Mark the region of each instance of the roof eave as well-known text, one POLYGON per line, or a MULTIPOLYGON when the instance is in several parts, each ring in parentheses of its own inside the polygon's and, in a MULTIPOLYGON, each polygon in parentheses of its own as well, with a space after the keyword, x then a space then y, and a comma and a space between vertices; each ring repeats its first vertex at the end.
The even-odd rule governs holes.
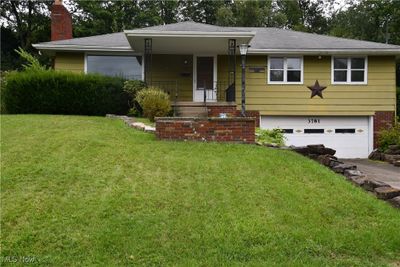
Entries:
POLYGON ((56 45, 36 44, 31 45, 36 49, 41 50, 45 50, 66 51, 102 51, 119 52, 117 51, 124 52, 134 52, 131 47, 114 47, 94 46, 89 46, 69 45, 56 45))
POLYGON ((248 54, 291 54, 314 55, 370 55, 400 55, 400 49, 395 48, 391 49, 392 48, 384 49, 361 49, 357 48, 341 49, 250 49, 248 50, 248 54))
POLYGON ((212 38, 219 37, 225 38, 234 37, 238 37, 251 38, 255 36, 256 32, 213 32, 191 31, 151 31, 129 30, 125 30, 124 33, 129 37, 214 37, 212 38))

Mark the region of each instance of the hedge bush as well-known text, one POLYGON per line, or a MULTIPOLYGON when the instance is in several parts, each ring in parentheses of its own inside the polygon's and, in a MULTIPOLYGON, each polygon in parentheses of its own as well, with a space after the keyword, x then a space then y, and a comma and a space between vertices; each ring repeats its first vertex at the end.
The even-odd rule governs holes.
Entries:
POLYGON ((397 116, 399 116, 400 118, 400 87, 397 87, 397 116))
POLYGON ((166 116, 170 113, 171 109, 170 97, 167 93, 158 88, 153 87, 149 87, 149 88, 142 90, 137 93, 136 100, 139 104, 143 111, 143 115, 151 121, 153 122, 155 117, 162 117, 166 116))
POLYGON ((397 124, 388 129, 383 130, 379 132, 378 139, 378 145, 379 151, 383 152, 387 150, 390 144, 391 145, 400 145, 400 123, 397 123, 397 124))
POLYGON ((124 80, 122 78, 110 77, 94 74, 81 74, 49 70, 43 70, 41 71, 32 71, 14 72, 7 75, 7 81, 2 92, 2 96, 8 113, 60 114, 87 115, 104 115, 108 113, 121 114, 126 114, 129 108, 128 94, 123 91, 124 80))

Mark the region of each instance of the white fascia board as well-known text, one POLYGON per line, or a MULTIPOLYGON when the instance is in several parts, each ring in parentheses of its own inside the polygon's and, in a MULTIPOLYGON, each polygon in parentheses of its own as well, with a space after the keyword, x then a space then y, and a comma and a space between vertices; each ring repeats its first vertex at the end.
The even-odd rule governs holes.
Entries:
POLYGON ((400 55, 400 49, 395 48, 381 49, 253 49, 249 48, 248 54, 280 54, 278 55, 285 54, 291 54, 314 55, 336 55, 340 54, 345 55, 358 55, 356 54, 364 55, 368 54, 369 55, 400 55))
POLYGON ((37 44, 33 44, 32 46, 37 49, 42 50, 49 50, 70 51, 111 51, 115 52, 120 51, 133 52, 132 48, 130 47, 114 47, 94 46, 90 46, 70 45, 55 45, 37 44))
POLYGON ((251 38, 255 36, 256 32, 211 32, 189 31, 149 31, 127 30, 123 32, 129 37, 215 37, 229 38, 232 37, 240 37, 251 38))

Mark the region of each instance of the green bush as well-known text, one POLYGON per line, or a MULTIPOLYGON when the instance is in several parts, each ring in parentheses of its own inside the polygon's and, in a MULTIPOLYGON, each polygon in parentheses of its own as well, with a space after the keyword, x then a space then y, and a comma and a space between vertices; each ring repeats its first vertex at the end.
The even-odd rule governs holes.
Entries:
POLYGON ((161 117, 166 116, 171 112, 171 107, 170 98, 168 94, 158 88, 150 87, 137 93, 136 100, 141 107, 143 111, 143 115, 153 122, 155 117, 161 117))
POLYGON ((7 112, 6 107, 4 101, 4 96, 3 98, 4 93, 4 89, 6 85, 6 81, 7 81, 6 77, 8 73, 9 72, 2 72, 4 71, 0 72, 0 114, 6 114, 7 112))
MULTIPOLYGON (((400 118, 400 87, 397 87, 397 116, 399 116, 400 118)), ((398 121, 400 121, 399 119, 398 121)))
POLYGON ((3 91, 4 102, 8 113, 60 114, 87 115, 103 115, 109 113, 122 114, 126 114, 129 108, 127 95, 123 90, 123 86, 124 80, 120 78, 103 76, 95 74, 81 74, 48 70, 43 70, 39 71, 32 71, 14 72, 7 75, 7 81, 3 91))
POLYGON ((127 115, 130 116, 141 116, 143 112, 142 108, 140 106, 136 100, 136 96, 138 92, 139 92, 147 87, 145 82, 140 80, 130 80, 124 82, 124 88, 123 86, 124 91, 128 94, 129 98, 129 102, 130 108, 127 115))
POLYGON ((378 147, 381 152, 383 152, 388 149, 389 145, 400 145, 400 123, 397 123, 396 125, 386 130, 384 130, 380 131, 378 138, 378 147))
POLYGON ((258 128, 257 130, 256 128, 256 141, 262 144, 274 144, 280 146, 284 146, 285 144, 285 139, 284 132, 280 129, 274 129, 270 130, 266 129, 262 129, 258 128))
POLYGON ((14 50, 23 60, 27 62, 27 64, 22 64, 24 70, 29 71, 41 71, 46 70, 46 67, 40 63, 38 59, 28 52, 20 47, 19 47, 18 51, 17 49, 14 50))

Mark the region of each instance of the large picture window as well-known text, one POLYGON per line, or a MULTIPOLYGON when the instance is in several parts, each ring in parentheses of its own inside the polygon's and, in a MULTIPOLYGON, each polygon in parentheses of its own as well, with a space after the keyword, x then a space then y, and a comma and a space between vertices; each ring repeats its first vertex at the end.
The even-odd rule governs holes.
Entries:
POLYGON ((268 83, 273 84, 291 83, 295 84, 299 84, 303 83, 303 57, 268 57, 268 83))
POLYGON ((367 57, 332 57, 332 84, 367 84, 367 57))
POLYGON ((122 77, 126 79, 134 79, 138 80, 142 79, 142 56, 118 55, 87 55, 86 62, 86 73, 97 73, 109 76, 117 76, 122 77))

